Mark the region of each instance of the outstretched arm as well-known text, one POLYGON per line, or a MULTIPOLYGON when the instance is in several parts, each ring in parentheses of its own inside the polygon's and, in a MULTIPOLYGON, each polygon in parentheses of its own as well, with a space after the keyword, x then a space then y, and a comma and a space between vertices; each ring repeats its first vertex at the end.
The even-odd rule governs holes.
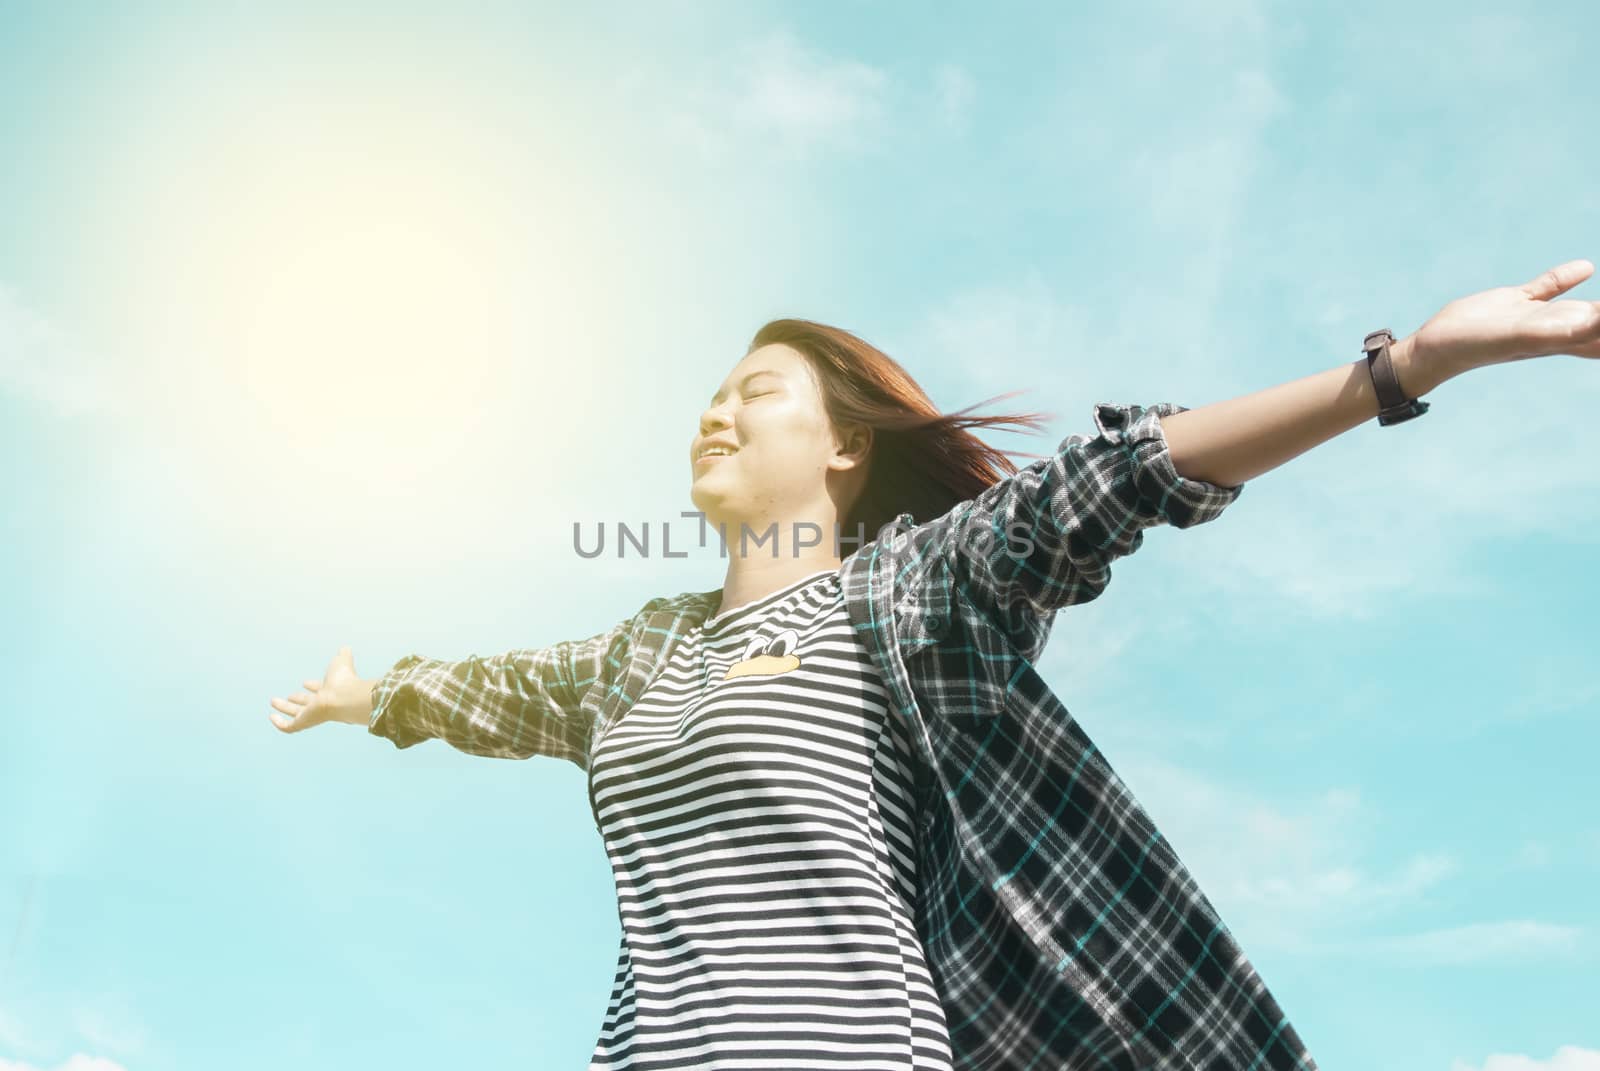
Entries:
POLYGON ((611 650, 630 627, 631 618, 585 640, 559 642, 544 648, 518 649, 488 657, 471 656, 460 661, 444 661, 411 654, 397 661, 371 688, 369 732, 405 749, 435 737, 468 754, 518 759, 541 755, 564 759, 586 769, 591 722, 584 700, 589 690, 604 679, 611 650))
MULTIPOLYGON (((1168 402, 1148 406, 1100 404, 1094 409, 1099 435, 1069 435, 1052 457, 1034 462, 924 526, 923 554, 941 562, 966 592, 990 606, 1022 652, 1035 650, 1042 640, 1044 618, 1057 609, 1094 599, 1107 587, 1111 563, 1140 549, 1145 529, 1162 523, 1185 529, 1215 519, 1239 496, 1248 480, 1377 415, 1378 400, 1363 358, 1358 361, 1260 392, 1194 409, 1168 402)), ((1416 332, 1390 347, 1401 388, 1415 398, 1465 370, 1552 353, 1600 358, 1600 303, 1550 300, 1591 276, 1595 266, 1582 259, 1561 265, 1523 286, 1495 288, 1451 302, 1416 332)))
MULTIPOLYGON (((1301 379, 1228 400, 1160 417, 1174 469, 1183 477, 1229 486, 1239 485, 1376 416, 1380 405, 1364 358, 1301 379)), ((1588 278, 1595 267, 1584 259, 1557 266, 1523 286, 1493 288, 1450 303, 1412 335, 1399 339, 1390 348, 1398 383, 1409 398, 1418 398, 1463 372, 1486 365, 1556 354, 1600 358, 1600 303, 1550 300, 1588 278)))

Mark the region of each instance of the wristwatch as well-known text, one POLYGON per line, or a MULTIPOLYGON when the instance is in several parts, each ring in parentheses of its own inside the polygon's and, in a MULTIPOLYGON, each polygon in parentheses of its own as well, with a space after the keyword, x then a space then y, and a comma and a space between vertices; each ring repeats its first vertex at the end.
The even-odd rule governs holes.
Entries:
POLYGON ((1429 409, 1430 403, 1416 399, 1406 398, 1393 368, 1389 349, 1395 338, 1389 329, 1380 329, 1365 336, 1363 347, 1380 406, 1379 423, 1384 426, 1395 424, 1420 416, 1429 409))

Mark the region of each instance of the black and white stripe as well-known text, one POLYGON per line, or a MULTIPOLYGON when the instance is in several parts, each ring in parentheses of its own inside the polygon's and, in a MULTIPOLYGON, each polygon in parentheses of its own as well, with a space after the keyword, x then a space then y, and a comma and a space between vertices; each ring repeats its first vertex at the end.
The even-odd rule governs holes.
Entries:
POLYGON ((600 824, 616 884, 622 939, 615 985, 590 1068, 842 1068, 858 1071, 950 1068, 948 1034, 913 922, 917 880, 909 749, 902 724, 888 715, 878 674, 850 627, 837 571, 810 575, 754 602, 717 614, 682 639, 659 676, 594 748, 590 771, 600 824), (799 659, 756 663, 757 672, 725 679, 728 669, 762 648, 799 659))

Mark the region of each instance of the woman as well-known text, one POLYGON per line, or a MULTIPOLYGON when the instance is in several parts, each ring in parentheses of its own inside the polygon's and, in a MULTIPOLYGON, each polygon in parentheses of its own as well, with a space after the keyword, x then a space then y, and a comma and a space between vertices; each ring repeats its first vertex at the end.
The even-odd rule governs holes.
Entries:
POLYGON ((617 626, 584 640, 451 663, 407 655, 374 682, 360 679, 343 647, 320 682, 272 704, 282 732, 335 720, 361 724, 402 748, 436 737, 474 755, 563 757, 588 771, 591 807, 614 871, 623 934, 614 989, 590 1067, 1109 1068, 1315 1068, 1298 1034, 1150 818, 1034 670, 1056 610, 1099 596, 1114 560, 1138 549, 1150 525, 1191 526, 1217 517, 1251 478, 1378 414, 1385 425, 1426 411, 1418 397, 1465 370, 1553 353, 1600 358, 1600 304, 1551 300, 1590 276, 1592 263, 1563 263, 1524 286, 1495 288, 1450 303, 1414 334, 1353 363, 1211 407, 1096 405, 1096 436, 1070 435, 1054 454, 1018 470, 964 427, 1038 418, 942 416, 900 366, 849 332, 795 319, 767 324, 712 398, 691 445, 692 501, 725 539, 729 563, 721 589, 654 598, 617 626))

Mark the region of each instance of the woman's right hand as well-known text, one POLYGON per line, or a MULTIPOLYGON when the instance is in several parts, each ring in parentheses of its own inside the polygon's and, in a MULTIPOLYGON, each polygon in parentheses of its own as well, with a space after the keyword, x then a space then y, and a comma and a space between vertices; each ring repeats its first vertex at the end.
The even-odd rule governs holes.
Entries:
POLYGON ((271 722, 282 732, 292 733, 326 722, 333 721, 364 725, 369 723, 371 715, 371 692, 375 682, 359 678, 356 674, 350 647, 341 647, 330 663, 321 682, 306 680, 302 682, 306 691, 296 693, 286 699, 273 697, 270 702, 276 712, 270 715, 271 722))

